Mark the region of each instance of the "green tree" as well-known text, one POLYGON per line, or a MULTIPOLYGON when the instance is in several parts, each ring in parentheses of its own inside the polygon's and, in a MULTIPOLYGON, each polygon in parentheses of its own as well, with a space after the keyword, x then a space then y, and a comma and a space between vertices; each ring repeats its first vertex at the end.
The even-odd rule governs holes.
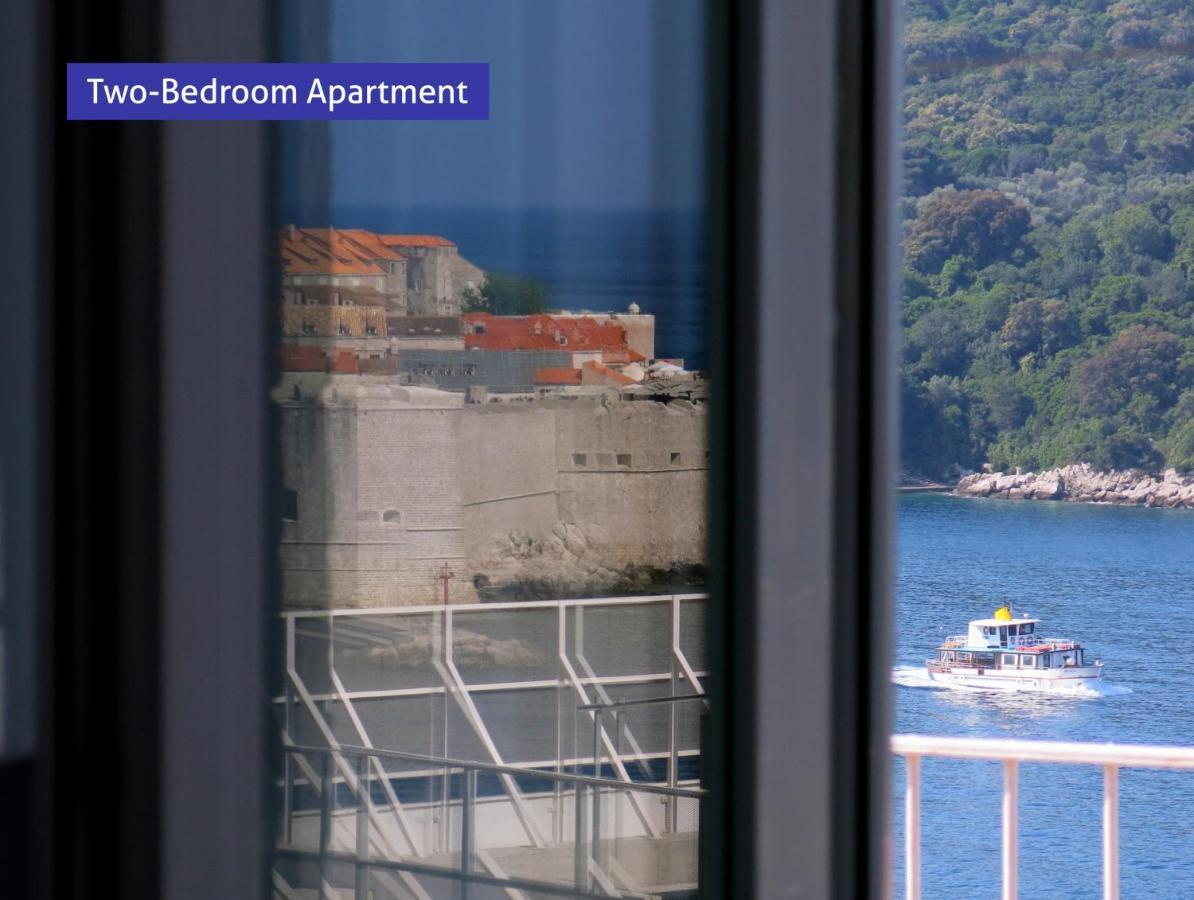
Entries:
POLYGON ((1153 419, 1158 409, 1168 409, 1178 397, 1177 376, 1183 349, 1181 339, 1155 326, 1134 325, 1120 332, 1097 353, 1077 366, 1074 372, 1074 385, 1077 398, 1083 410, 1106 415, 1127 415, 1141 424, 1140 419, 1153 419))
POLYGON ((975 268, 982 268, 994 262, 1007 258, 1020 247, 1029 230, 1030 218, 1027 207, 994 190, 962 191, 947 189, 931 195, 922 205, 908 232, 905 244, 905 251, 909 264, 922 273, 937 273, 950 257, 961 256, 969 259, 975 268))
POLYGON ((543 312, 547 310, 548 294, 543 285, 529 278, 501 273, 488 272, 479 290, 466 289, 462 294, 464 312, 487 312, 497 315, 525 316, 543 312))

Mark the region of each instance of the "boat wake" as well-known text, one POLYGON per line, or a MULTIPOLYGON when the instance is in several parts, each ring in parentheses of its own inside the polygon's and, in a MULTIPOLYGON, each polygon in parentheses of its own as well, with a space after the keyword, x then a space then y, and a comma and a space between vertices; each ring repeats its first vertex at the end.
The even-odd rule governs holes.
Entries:
POLYGON ((1101 698, 1131 694, 1132 688, 1102 681, 1077 683, 1052 686, 1046 689, 1017 686, 993 688, 972 686, 941 682, 932 680, 924 668, 919 666, 897 666, 892 669, 891 682, 900 687, 919 689, 945 690, 972 693, 994 693, 998 694, 1023 693, 1082 698, 1101 698))

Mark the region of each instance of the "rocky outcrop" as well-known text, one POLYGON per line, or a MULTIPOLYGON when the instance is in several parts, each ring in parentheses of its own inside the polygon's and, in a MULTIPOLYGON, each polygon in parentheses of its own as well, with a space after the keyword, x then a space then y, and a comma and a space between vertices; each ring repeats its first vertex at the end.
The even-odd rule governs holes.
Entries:
POLYGON ((1172 508, 1178 507, 1194 509, 1194 474, 1181 475, 1171 468, 1158 476, 1136 470, 1101 472, 1093 470, 1088 464, 1075 464, 1038 473, 979 473, 963 477, 956 486, 955 493, 960 496, 1011 499, 1056 500, 1172 508))
POLYGON ((645 590, 703 583, 704 560, 675 559, 646 545, 633 559, 619 552, 604 529, 590 524, 587 528, 573 522, 555 522, 546 534, 511 532, 502 535, 476 560, 473 581, 482 599, 545 599, 549 597, 600 596, 615 593, 637 593, 645 590))

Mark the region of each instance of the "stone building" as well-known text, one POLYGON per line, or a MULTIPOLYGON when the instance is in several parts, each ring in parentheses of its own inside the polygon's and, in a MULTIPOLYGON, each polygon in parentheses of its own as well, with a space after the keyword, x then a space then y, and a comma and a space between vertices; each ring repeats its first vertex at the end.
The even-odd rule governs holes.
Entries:
POLYGON ((275 394, 282 424, 283 478, 287 490, 281 552, 284 599, 289 606, 375 606, 440 602, 446 565, 452 602, 476 601, 478 585, 497 586, 531 580, 595 590, 616 583, 632 567, 666 568, 703 563, 705 551, 706 419, 703 403, 620 400, 613 391, 512 403, 466 403, 463 394, 399 384, 394 378, 294 373, 285 375, 275 394))
POLYGON ((462 294, 467 290, 479 290, 484 278, 484 272, 460 255, 457 245, 446 238, 430 235, 389 234, 377 236, 386 246, 401 253, 406 261, 407 295, 407 313, 418 316, 458 316, 462 310, 462 294))
POLYGON ((280 253, 284 287, 299 289, 318 285, 345 288, 368 288, 382 295, 387 309, 394 315, 434 316, 455 316, 460 315, 463 291, 480 288, 485 273, 460 255, 456 244, 445 238, 432 235, 380 234, 361 229, 301 228, 290 224, 281 232, 280 253))
POLYGON ((301 284, 284 287, 281 314, 281 358, 283 371, 362 373, 396 373, 399 367, 387 333, 385 297, 372 288, 301 284))
POLYGON ((372 290, 382 297, 384 307, 405 313, 407 309, 407 265, 403 254, 386 244, 370 231, 328 228, 300 228, 290 225, 283 229, 280 242, 280 255, 284 289, 290 292, 289 297, 317 287, 372 290))

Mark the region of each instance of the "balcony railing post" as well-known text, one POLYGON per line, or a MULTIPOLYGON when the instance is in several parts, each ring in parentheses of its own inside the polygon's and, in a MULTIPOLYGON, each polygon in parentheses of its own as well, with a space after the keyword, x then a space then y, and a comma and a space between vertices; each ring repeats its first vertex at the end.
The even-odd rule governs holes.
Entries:
POLYGON ((1018 887, 1017 882, 1017 808, 1018 764, 1015 759, 1003 759, 1004 779, 1002 821, 1002 900, 1016 900, 1018 887))
POLYGON ((1103 828, 1103 862, 1104 900, 1118 900, 1119 893, 1118 824, 1118 767, 1114 765, 1104 765, 1103 828))
POLYGON ((920 778, 920 755, 911 754, 906 757, 905 832, 905 866, 906 900, 920 900, 921 891, 920 802, 921 787, 920 778))
POLYGON ((574 849, 574 881, 577 891, 586 891, 588 887, 588 866, 589 852, 587 828, 588 820, 585 809, 585 800, 588 786, 582 782, 577 782, 574 805, 575 822, 574 849))
POLYGON ((356 819, 356 863, 354 900, 368 900, 369 894, 370 872, 368 864, 369 848, 370 759, 363 755, 358 758, 358 803, 356 819))
POLYGON ((322 897, 329 873, 329 861, 327 856, 332 844, 332 807, 334 800, 334 766, 331 753, 323 754, 321 762, 320 785, 319 849, 320 891, 322 897))
POLYGON ((477 791, 477 771, 472 769, 462 771, 463 784, 461 813, 460 866, 462 876, 461 889, 461 898, 467 898, 469 891, 469 876, 474 872, 475 810, 477 791))

